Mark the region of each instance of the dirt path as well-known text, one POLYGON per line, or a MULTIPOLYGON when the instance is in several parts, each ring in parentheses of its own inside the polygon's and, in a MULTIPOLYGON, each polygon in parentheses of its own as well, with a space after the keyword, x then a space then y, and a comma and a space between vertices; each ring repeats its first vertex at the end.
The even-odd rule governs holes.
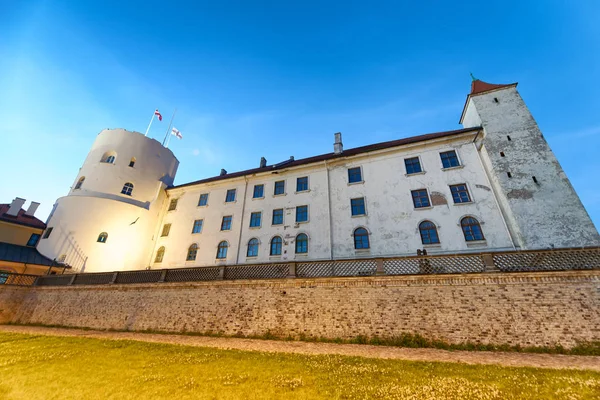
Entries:
POLYGON ((8 332, 39 335, 93 338, 116 340, 131 340, 158 343, 165 343, 192 346, 251 351, 277 352, 313 355, 331 354, 372 358, 396 359, 418 361, 460 362, 470 364, 487 364, 517 367, 534 367, 560 369, 587 369, 600 371, 600 356, 578 356, 543 354, 500 352, 450 351, 436 349, 419 349, 364 345, 281 341, 180 335, 101 331, 25 326, 0 325, 0 332, 8 332))

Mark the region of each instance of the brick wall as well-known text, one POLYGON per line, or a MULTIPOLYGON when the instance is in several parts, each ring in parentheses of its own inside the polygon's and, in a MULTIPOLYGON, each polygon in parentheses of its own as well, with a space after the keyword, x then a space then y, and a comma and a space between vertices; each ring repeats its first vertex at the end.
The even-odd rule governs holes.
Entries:
POLYGON ((437 338, 456 343, 468 341, 487 343, 519 345, 548 345, 561 344, 568 347, 579 341, 600 341, 600 271, 570 272, 453 275, 449 276, 398 276, 320 279, 296 279, 260 281, 223 281, 219 282, 64 287, 42 287, 27 289, 0 288, 0 309, 10 307, 22 293, 26 293, 18 310, 9 316, 11 321, 22 323, 52 324, 101 329, 151 330, 238 333, 248 335, 270 332, 285 336, 302 334, 335 338, 350 338, 359 335, 389 337, 403 332, 418 333, 429 338, 437 338))

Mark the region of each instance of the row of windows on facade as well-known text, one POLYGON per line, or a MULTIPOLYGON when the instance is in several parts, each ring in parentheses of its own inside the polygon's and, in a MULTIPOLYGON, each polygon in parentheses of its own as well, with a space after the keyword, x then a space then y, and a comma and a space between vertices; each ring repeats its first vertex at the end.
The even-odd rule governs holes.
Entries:
MULTIPOLYGON (((461 227, 466 241, 480 241, 485 239, 479 221, 472 217, 466 217, 461 220, 461 227)), ((427 245, 434 245, 440 243, 436 225, 430 221, 424 221, 419 224, 419 228, 422 244, 427 245)), ((370 241, 368 232, 363 226, 355 229, 353 233, 354 243, 355 250, 365 250, 370 249, 370 241)), ((295 254, 308 254, 308 236, 303 233, 296 236, 295 245, 295 254)), ((283 239, 279 236, 274 236, 270 242, 269 256, 280 256, 282 252, 283 239)), ((259 239, 253 238, 248 241, 246 255, 248 257, 257 257, 259 253, 259 239)), ((229 245, 226 241, 222 241, 218 244, 216 259, 226 259, 229 245)), ((198 249, 198 245, 194 242, 188 249, 186 261, 195 261, 198 249)), ((165 247, 161 246, 158 250, 155 259, 155 263, 162 262, 165 252, 165 247)))
MULTIPOLYGON (((101 159, 100 162, 105 163, 111 164, 115 164, 117 155, 117 153, 113 151, 105 152, 101 159)), ((136 162, 136 158, 132 157, 129 162, 128 166, 133 168, 136 162)))
MULTIPOLYGON (((131 196, 134 188, 134 185, 130 182, 126 182, 128 183, 125 183, 121 191, 121 194, 125 194, 126 195, 131 196)), ((74 190, 80 190, 85 180, 85 177, 81 177, 76 184, 74 188, 74 190)))
MULTIPOLYGON (((458 167, 460 164, 456 151, 453 150, 440 153, 441 161, 444 168, 458 167)), ((423 173, 419 157, 413 157, 404 160, 407 174, 423 173)), ((348 183, 354 183, 363 182, 362 169, 361 167, 348 168, 348 183)), ((304 192, 309 190, 309 185, 308 176, 296 178, 296 192, 304 192)), ((274 182, 273 196, 284 195, 286 182, 285 180, 274 182)), ((253 190, 253 194, 252 198, 257 199, 265 197, 265 184, 255 184, 253 190)), ((236 189, 230 189, 226 191, 225 203, 236 201, 236 189)), ((198 206, 207 206, 209 193, 204 193, 199 196, 198 206)), ((172 199, 167 210, 171 211, 176 210, 178 199, 172 199)), ((465 202, 463 201, 455 201, 456 202, 465 202)), ((463 185, 465 189, 466 192, 466 186, 463 185)))

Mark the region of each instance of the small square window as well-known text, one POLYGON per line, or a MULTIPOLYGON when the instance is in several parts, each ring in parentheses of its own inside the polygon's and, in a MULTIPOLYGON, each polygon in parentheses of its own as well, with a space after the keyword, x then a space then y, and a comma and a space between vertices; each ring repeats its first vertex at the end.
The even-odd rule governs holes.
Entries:
POLYGON ((170 232, 171 225, 170 223, 168 224, 164 224, 163 227, 161 235, 161 237, 164 237, 168 236, 170 232))
POLYGON ((262 213, 260 212, 253 212, 252 214, 251 212, 250 227, 260 227, 261 225, 261 219, 262 213))
POLYGON ((422 167, 421 169, 420 161, 418 157, 413 157, 415 158, 409 158, 404 160, 406 169, 406 174, 413 174, 422 172, 422 167))
POLYGON ((309 189, 308 184, 308 177, 300 177, 298 178, 297 179, 297 186, 296 191, 299 192, 306 191, 309 189))
POLYGON ((50 235, 52 233, 53 227, 49 227, 49 229, 48 227, 44 233, 43 238, 43 239, 47 239, 50 235))
POLYGON ((230 189, 228 190, 227 191, 226 198, 225 202, 234 202, 236 197, 236 189, 230 189))
POLYGON ((364 197, 359 198, 351 199, 351 215, 353 216, 364 215, 366 214, 365 210, 365 206, 364 197))
POLYGON ((176 210, 178 202, 178 199, 172 199, 170 202, 169 206, 168 211, 171 211, 176 210))
POLYGON ((274 209, 273 212, 272 221, 272 225, 282 225, 284 222, 284 216, 283 209, 274 209))
POLYGON ((262 184, 258 185, 255 185, 254 187, 253 194, 253 198, 263 198, 264 196, 264 185, 262 184))
POLYGON ((201 194, 199 198, 198 206, 207 206, 208 200, 208 193, 203 193, 205 194, 201 194))
POLYGON ((306 206, 297 206, 296 209, 296 222, 307 222, 308 220, 308 206, 304 205, 306 206))
POLYGON ((274 191, 274 195, 280 195, 285 194, 285 181, 277 181, 276 183, 275 181, 274 191))
POLYGON ((362 172, 360 167, 354 167, 356 168, 352 168, 348 169, 348 179, 349 183, 353 183, 362 182, 362 172))
POLYGON ((224 216, 222 220, 221 231, 224 231, 231 230, 232 218, 232 216, 224 216))
POLYGON ((26 246, 31 247, 35 247, 37 244, 41 236, 42 235, 38 234, 34 233, 35 234, 31 234, 31 235, 26 245, 26 246))
POLYGON ((420 190, 415 190, 411 191, 414 207, 417 208, 429 207, 430 205, 428 194, 426 189, 422 189, 420 190))
POLYGON ((460 163, 457 156, 456 151, 452 150, 453 151, 449 151, 440 153, 441 160, 442 162, 443 168, 450 168, 460 166, 460 163))
POLYGON ((199 220, 195 220, 193 225, 192 234, 202 233, 203 224, 203 220, 201 219, 199 220))
POLYGON ((458 184, 456 185, 451 185, 450 187, 453 199, 455 204, 462 203, 466 203, 471 202, 470 196, 467 188, 466 184, 458 184))

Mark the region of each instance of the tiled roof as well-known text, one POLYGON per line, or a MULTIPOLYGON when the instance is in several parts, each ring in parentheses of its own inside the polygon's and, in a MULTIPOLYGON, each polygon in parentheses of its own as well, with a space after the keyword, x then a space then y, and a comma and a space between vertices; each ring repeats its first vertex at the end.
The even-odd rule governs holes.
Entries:
POLYGON ((453 136, 465 133, 480 131, 480 127, 469 128, 457 130, 432 133, 385 142, 378 143, 360 147, 348 149, 339 154, 329 153, 302 159, 270 165, 265 167, 246 170, 217 176, 187 183, 168 188, 172 189, 190 186, 194 185, 239 177, 264 172, 275 171, 291 167, 320 162, 333 159, 346 157, 369 152, 435 139, 453 136))
POLYGON ((25 210, 21 209, 16 217, 6 214, 10 207, 10 204, 0 204, 0 221, 4 221, 35 228, 44 229, 46 228, 46 224, 37 218, 32 216, 25 215, 25 210))
POLYGON ((0 242, 0 261, 5 261, 47 266, 59 265, 49 258, 44 256, 38 252, 36 248, 0 242))

